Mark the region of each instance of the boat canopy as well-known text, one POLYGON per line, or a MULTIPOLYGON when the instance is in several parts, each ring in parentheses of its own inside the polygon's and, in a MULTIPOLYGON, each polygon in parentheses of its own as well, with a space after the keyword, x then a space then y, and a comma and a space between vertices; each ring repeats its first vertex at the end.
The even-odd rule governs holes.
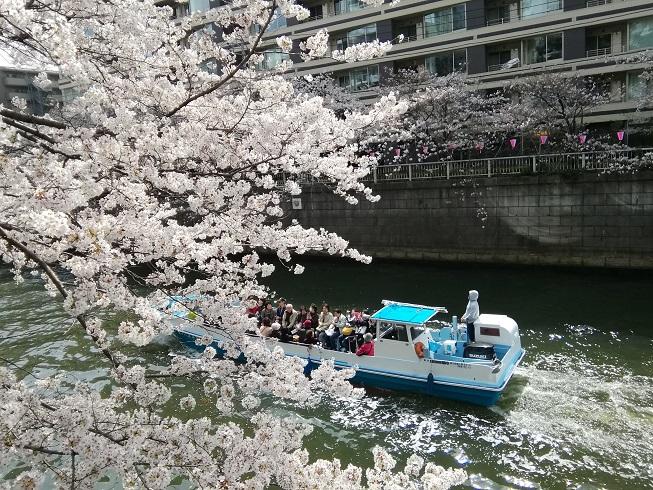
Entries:
POLYGON ((386 305, 371 316, 371 320, 376 320, 417 325, 422 325, 428 321, 439 312, 447 310, 441 307, 433 307, 421 305, 416 305, 407 303, 391 302, 384 299, 383 304, 386 305))

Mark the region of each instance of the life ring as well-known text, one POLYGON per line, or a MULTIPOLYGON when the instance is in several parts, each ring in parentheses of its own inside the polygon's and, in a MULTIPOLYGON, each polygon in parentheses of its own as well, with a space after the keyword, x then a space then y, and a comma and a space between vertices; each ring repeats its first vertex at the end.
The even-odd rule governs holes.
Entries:
POLYGON ((414 346, 415 351, 418 358, 423 358, 424 356, 424 344, 421 342, 416 342, 414 346))

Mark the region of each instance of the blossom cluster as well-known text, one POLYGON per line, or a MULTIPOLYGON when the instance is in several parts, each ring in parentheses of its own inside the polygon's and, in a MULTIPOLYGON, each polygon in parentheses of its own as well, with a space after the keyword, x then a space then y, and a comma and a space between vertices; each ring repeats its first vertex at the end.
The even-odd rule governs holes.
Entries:
MULTIPOLYGON (((301 364, 244 337, 251 323, 242 309, 232 307, 267 291, 258 281, 273 272, 275 262, 300 273, 304 270, 292 257, 314 251, 367 262, 370 258, 351 248, 346 240, 323 229, 309 229, 285 218, 291 197, 301 192, 301 179, 310 175, 350 202, 379 199, 362 181, 376 161, 360 155, 357 137, 369 126, 398 118, 407 106, 388 94, 366 110, 337 115, 320 97, 298 92, 290 79, 255 69, 262 32, 277 14, 304 19, 308 11, 293 1, 236 0, 204 14, 203 19, 223 29, 223 43, 216 43, 211 29, 198 29, 199 15, 172 21, 170 8, 152 0, 44 0, 36 3, 6 0, 0 11, 0 42, 20 62, 34 58, 45 67, 54 67, 74 97, 38 116, 29 113, 23 101, 0 109, 0 254, 20 280, 23 273, 34 272, 53 295, 61 297, 65 309, 107 362, 112 387, 106 393, 84 383, 47 381, 36 387, 19 380, 4 368, 0 369, 0 434, 4 443, 0 464, 23 459, 32 469, 19 476, 18 486, 35 487, 47 469, 54 468, 57 485, 88 489, 110 471, 127 487, 164 488, 177 474, 200 487, 264 488, 276 481, 293 488, 324 487, 327 466, 344 482, 359 484, 363 469, 339 470, 339 462, 315 462, 315 471, 305 474, 298 470, 305 459, 301 440, 311 429, 295 421, 276 418, 261 409, 261 392, 305 404, 318 403, 321 396, 361 396, 346 380, 354 373, 323 365, 311 380, 303 377, 301 364), (168 366, 156 368, 116 350, 130 343, 136 349, 171 331, 160 310, 170 303, 185 310, 190 320, 213 326, 232 341, 223 345, 228 357, 220 361, 209 337, 200 340, 206 347, 201 358, 172 357, 168 366), (250 431, 218 417, 240 410, 252 413, 250 431), (210 400, 217 416, 211 419, 195 414, 200 401, 210 400), (192 393, 178 393, 176 379, 190 380, 198 388, 192 393), (117 328, 100 319, 106 310, 121 314, 117 328), (286 455, 292 455, 293 477, 288 477, 286 455), (233 362, 243 351, 249 360, 245 365, 233 362), (163 415, 173 405, 177 417, 163 415)), ((323 56, 329 35, 321 31, 303 44, 308 56, 323 56)), ((44 73, 35 82, 44 91, 52 87, 44 73)), ((291 49, 292 40, 281 37, 277 44, 283 51, 291 49)), ((362 57, 361 49, 344 56, 345 61, 362 57)), ((384 51, 377 45, 368 55, 384 51)))

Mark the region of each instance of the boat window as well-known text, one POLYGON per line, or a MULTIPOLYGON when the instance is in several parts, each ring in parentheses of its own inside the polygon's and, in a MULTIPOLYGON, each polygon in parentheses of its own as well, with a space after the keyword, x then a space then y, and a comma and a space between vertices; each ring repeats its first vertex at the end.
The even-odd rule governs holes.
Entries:
POLYGON ((393 331, 393 323, 379 322, 379 338, 389 338, 393 331))
POLYGON ((416 327, 412 326, 410 330, 411 336, 411 338, 413 341, 423 333, 425 329, 421 327, 416 327))
POLYGON ((394 325, 396 326, 397 336, 396 340, 403 342, 408 342, 408 337, 407 330, 405 325, 394 325))
POLYGON ((500 332, 499 328, 481 327, 480 330, 480 334, 482 335, 491 336, 495 336, 499 337, 500 336, 500 332))

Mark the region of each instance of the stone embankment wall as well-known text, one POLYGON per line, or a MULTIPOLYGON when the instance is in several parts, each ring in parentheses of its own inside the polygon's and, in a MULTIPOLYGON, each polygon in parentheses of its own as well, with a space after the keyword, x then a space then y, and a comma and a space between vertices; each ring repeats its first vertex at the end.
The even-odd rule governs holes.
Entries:
POLYGON ((355 207, 336 197, 321 185, 306 186, 300 196, 302 209, 289 210, 290 215, 306 226, 323 227, 341 235, 362 252, 381 258, 499 263, 572 265, 629 268, 653 268, 653 171, 631 175, 605 175, 595 174, 498 177, 470 180, 430 180, 379 183, 374 188, 383 198, 377 203, 362 202, 355 207))

